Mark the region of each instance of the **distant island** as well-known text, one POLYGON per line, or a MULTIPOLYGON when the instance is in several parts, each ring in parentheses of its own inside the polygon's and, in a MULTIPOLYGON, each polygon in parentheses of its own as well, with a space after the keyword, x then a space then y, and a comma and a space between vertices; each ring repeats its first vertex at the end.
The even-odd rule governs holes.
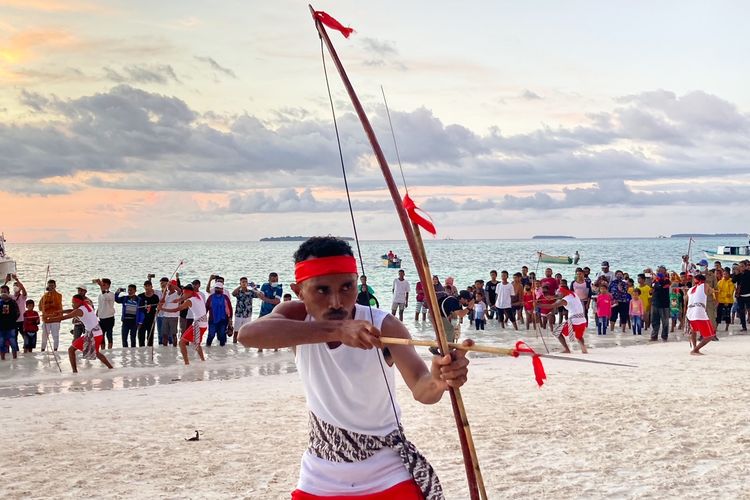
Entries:
MULTIPOLYGON (((259 241, 264 242, 273 242, 296 241, 305 241, 311 237, 309 236, 282 236, 278 237, 265 237, 260 239, 259 241)), ((353 241, 354 239, 350 237, 337 237, 343 240, 349 241, 353 241)))
POLYGON ((535 235, 531 237, 533 238, 531 239, 576 239, 576 238, 572 236, 560 235, 535 235))
POLYGON ((698 237, 705 238, 717 237, 736 238, 741 237, 743 238, 747 236, 747 233, 715 233, 711 234, 693 233, 682 233, 670 235, 670 238, 694 238, 698 237))

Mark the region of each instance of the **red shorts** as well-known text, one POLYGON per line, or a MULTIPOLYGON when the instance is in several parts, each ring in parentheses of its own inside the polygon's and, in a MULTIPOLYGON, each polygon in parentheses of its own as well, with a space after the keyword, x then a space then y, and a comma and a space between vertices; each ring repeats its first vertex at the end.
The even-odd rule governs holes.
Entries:
POLYGON ((351 495, 321 496, 310 494, 300 490, 292 491, 291 500, 423 500, 424 498, 416 482, 412 479, 395 485, 388 489, 377 493, 353 496, 351 495))
MULTIPOLYGON (((580 323, 582 324, 572 325, 574 334, 576 339, 581 340, 583 339, 585 331, 587 327, 587 323, 580 323)), ((565 323, 562 328, 561 334, 567 337, 570 334, 569 329, 570 323, 565 323)))
MULTIPOLYGON (((194 342, 194 325, 190 325, 188 329, 183 333, 181 338, 189 342, 194 342)), ((199 338, 198 343, 200 344, 202 342, 203 336, 208 327, 199 327, 199 338)))
POLYGON ((697 333, 703 338, 705 339, 713 337, 716 335, 713 325, 710 320, 689 320, 689 324, 691 329, 697 333))
MULTIPOLYGON (((72 342, 71 346, 78 350, 82 351, 84 344, 84 335, 76 339, 72 342)), ((101 335, 94 337, 95 343, 95 351, 98 353, 102 344, 105 336, 101 335)))

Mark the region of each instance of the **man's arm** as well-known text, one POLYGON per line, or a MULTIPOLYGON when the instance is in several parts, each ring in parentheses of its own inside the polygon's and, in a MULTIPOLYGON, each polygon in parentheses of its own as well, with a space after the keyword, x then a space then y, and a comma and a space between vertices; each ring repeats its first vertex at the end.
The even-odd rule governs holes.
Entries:
POLYGON ((305 321, 306 311, 303 301, 292 301, 280 304, 271 313, 241 327, 238 337, 239 342, 246 347, 252 347, 265 349, 291 347, 304 344, 313 344, 327 342, 339 342, 354 348, 370 349, 374 347, 382 347, 379 341, 380 331, 370 323, 365 321, 346 320, 342 321, 305 321))
POLYGON ((44 322, 61 322, 65 320, 70 319, 74 317, 83 317, 83 312, 79 309, 74 309, 72 310, 65 310, 61 312, 51 314, 45 316, 44 322))
MULTIPOLYGON (((455 351, 451 354, 433 357, 430 369, 412 346, 404 345, 389 345, 388 348, 398 369, 407 385, 410 389, 415 400, 425 404, 434 404, 441 400, 442 396, 449 386, 457 388, 463 385, 467 379, 467 369, 469 362, 465 355, 466 351, 455 351)), ((391 315, 383 320, 382 329, 383 335, 388 337, 411 338, 409 332, 403 324, 391 315)), ((474 342, 470 340, 466 340, 463 344, 470 345, 474 342)))
POLYGON ((231 293, 232 296, 237 297, 239 296, 239 292, 241 288, 240 286, 239 286, 235 288, 231 293))
POLYGON ((17 276, 16 274, 16 282, 19 288, 19 291, 22 296, 27 296, 27 292, 25 288, 25 287, 17 276))

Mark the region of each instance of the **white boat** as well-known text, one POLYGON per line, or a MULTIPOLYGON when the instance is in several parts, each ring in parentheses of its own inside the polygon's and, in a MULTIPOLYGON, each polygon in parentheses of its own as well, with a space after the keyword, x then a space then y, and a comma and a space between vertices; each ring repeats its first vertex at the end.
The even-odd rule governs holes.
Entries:
POLYGON ((16 262, 9 257, 6 253, 5 248, 5 239, 4 234, 0 234, 0 278, 5 278, 9 274, 15 274, 17 270, 16 269, 16 262))
POLYGON ((713 252, 709 250, 704 250, 704 253, 708 260, 717 260, 725 262, 740 262, 744 260, 750 260, 750 245, 744 245, 742 246, 718 246, 717 251, 713 252))

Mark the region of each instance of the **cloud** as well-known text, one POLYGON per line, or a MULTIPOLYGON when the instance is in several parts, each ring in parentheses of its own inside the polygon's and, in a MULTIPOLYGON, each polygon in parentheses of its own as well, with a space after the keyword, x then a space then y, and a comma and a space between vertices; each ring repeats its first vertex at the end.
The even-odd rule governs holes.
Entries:
MULTIPOLYGON (((225 192, 236 196, 234 210, 259 210, 253 200, 260 199, 272 207, 280 206, 278 197, 245 199, 240 192, 248 186, 264 191, 290 187, 341 188, 339 157, 332 123, 303 108, 282 108, 265 120, 249 114, 196 113, 184 100, 122 84, 107 91, 70 100, 22 89, 18 100, 28 110, 29 120, 23 123, 0 122, 0 175, 5 179, 29 179, 41 182, 53 179, 73 179, 67 190, 90 186, 138 190, 167 190, 189 192, 225 192)), ((680 98, 646 93, 619 99, 612 110, 591 114, 577 127, 541 127, 529 133, 507 135, 495 127, 482 133, 456 123, 446 123, 424 106, 408 111, 392 110, 391 114, 408 186, 442 187, 481 186, 503 195, 512 186, 527 186, 536 197, 515 197, 487 200, 476 196, 463 202, 434 199, 424 208, 447 207, 462 210, 484 210, 494 207, 519 209, 530 206, 565 207, 564 200, 573 205, 577 191, 563 192, 545 186, 585 185, 610 186, 609 182, 736 179, 740 186, 747 186, 750 160, 748 117, 728 103, 714 98, 680 98), (710 105, 734 127, 706 121, 710 105), (674 100, 680 102, 680 110, 668 108, 674 100), (724 131, 711 134, 705 127, 724 131)), ((342 113, 338 122, 344 158, 352 191, 375 191, 383 189, 383 179, 357 117, 352 113, 342 113)), ((375 105, 369 116, 388 158, 396 163, 384 106, 375 105)), ((651 200, 668 204, 666 196, 648 197, 646 191, 633 191, 622 202, 634 205, 651 200)), ((284 198, 286 205, 309 206, 310 198, 299 193, 299 199, 284 198)), ((583 192, 582 196, 595 198, 603 192, 583 192)), ((314 206, 336 205, 317 199, 314 206)))
POLYGON ((91 3, 69 0, 0 0, 0 6, 22 9, 34 10, 48 12, 85 12, 100 11, 101 7, 91 3))
POLYGON ((116 83, 142 83, 167 84, 171 82, 181 83, 174 70, 171 65, 130 65, 122 67, 122 70, 118 71, 108 67, 103 68, 107 79, 116 83))
POLYGON ((209 65, 209 67, 215 71, 223 74, 232 78, 233 79, 237 79, 236 73, 232 70, 228 68, 224 67, 217 63, 214 59, 210 57, 206 57, 194 56, 196 60, 203 62, 209 65))
POLYGON ((522 93, 520 94, 520 98, 523 100, 529 101, 534 100, 539 100, 543 99, 540 95, 528 89, 524 89, 522 93))
POLYGON ((368 37, 363 37, 358 40, 360 46, 365 52, 367 57, 362 61, 366 66, 377 67, 382 67, 389 64, 399 70, 406 70, 407 66, 402 62, 397 60, 399 54, 395 42, 368 37))
MULTIPOLYGON (((233 213, 247 214, 258 213, 268 213, 301 212, 312 213, 348 211, 349 207, 346 199, 323 201, 317 200, 309 188, 299 191, 291 188, 282 190, 274 196, 258 191, 235 195, 229 198, 228 206, 219 208, 219 212, 227 211, 233 213)), ((393 208, 392 200, 373 201, 353 199, 352 203, 354 210, 384 210, 393 208)))

